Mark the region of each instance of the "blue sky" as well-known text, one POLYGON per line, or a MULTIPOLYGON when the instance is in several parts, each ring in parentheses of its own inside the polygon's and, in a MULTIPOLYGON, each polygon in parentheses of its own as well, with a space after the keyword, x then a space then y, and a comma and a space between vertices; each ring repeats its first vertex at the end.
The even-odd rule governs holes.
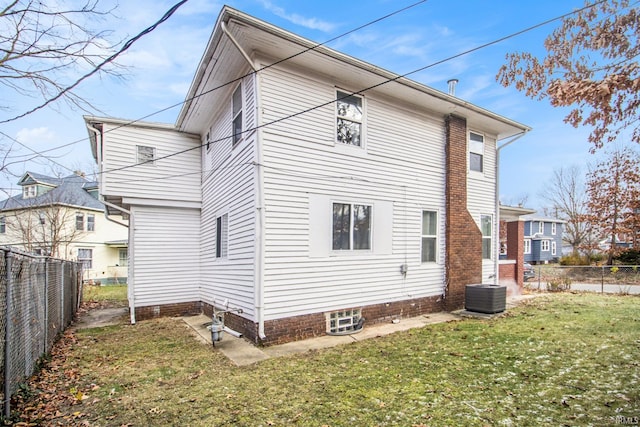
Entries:
MULTIPOLYGON (((501 151, 500 193, 502 202, 513 203, 528 195, 528 206, 538 208, 543 206, 539 196, 554 170, 562 166, 594 162, 594 156, 589 153, 588 128, 575 129, 562 121, 568 109, 552 108, 547 101, 531 100, 512 88, 504 88, 496 82, 495 77, 508 52, 523 51, 544 54, 543 39, 560 24, 556 21, 543 27, 414 74, 409 77, 446 93, 448 79, 459 78, 456 96, 532 127, 533 131, 501 151)), ((407 73, 569 12, 584 5, 582 0, 524 2, 509 0, 429 0, 410 9, 330 43, 332 48, 400 74, 407 73)), ((92 114, 129 119, 140 119, 183 100, 223 3, 209 0, 189 0, 167 21, 133 45, 118 61, 128 67, 122 79, 93 77, 79 86, 79 93, 101 109, 92 114)), ((317 42, 325 41, 416 2, 383 0, 354 1, 230 0, 225 4, 317 42)), ((41 151, 78 141, 63 148, 47 152, 58 164, 53 171, 44 159, 11 165, 11 171, 17 175, 29 170, 44 173, 58 172, 66 174, 75 169, 91 171, 94 167, 81 112, 60 103, 56 109, 48 109, 0 126, 0 130, 34 150, 41 151)), ((151 0, 122 1, 116 10, 117 17, 96 24, 103 28, 114 29, 113 39, 123 40, 133 36, 156 21, 177 1, 151 0)), ((9 117, 35 106, 38 99, 19 97, 2 86, 0 97, 13 100, 14 111, 0 111, 0 119, 9 117)), ((152 121, 173 123, 179 111, 177 107, 147 118, 152 121)), ((32 152, 14 143, 10 156, 12 161, 19 161, 32 152)), ((15 188, 18 177, 7 177, 0 185, 4 189, 15 188)), ((112 0, 100 0, 104 6, 112 0)), ((70 75, 69 82, 80 76, 70 75)))

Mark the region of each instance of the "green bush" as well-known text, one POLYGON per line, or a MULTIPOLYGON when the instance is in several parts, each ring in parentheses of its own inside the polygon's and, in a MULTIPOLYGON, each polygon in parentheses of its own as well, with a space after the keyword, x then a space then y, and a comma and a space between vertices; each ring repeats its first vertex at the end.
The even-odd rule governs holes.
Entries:
POLYGON ((620 264, 625 265, 640 265, 640 250, 636 249, 627 249, 614 257, 614 261, 620 264))

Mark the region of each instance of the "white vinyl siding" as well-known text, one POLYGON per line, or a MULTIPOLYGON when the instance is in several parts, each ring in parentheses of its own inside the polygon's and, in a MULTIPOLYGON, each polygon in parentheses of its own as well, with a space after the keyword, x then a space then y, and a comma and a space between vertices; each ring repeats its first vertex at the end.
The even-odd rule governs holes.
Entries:
POLYGON ((199 301, 200 253, 200 210, 194 209, 147 207, 133 207, 132 212, 135 222, 135 246, 131 247, 131 259, 130 266, 133 270, 134 283, 133 287, 135 306, 137 307, 195 301, 199 301))
POLYGON ((206 124, 212 142, 208 151, 204 150, 202 195, 203 199, 201 215, 202 272, 201 299, 208 304, 220 303, 224 300, 228 300, 230 306, 243 309, 243 316, 255 321, 255 284, 256 217, 258 213, 256 206, 256 192, 257 184, 255 175, 259 166, 255 165, 255 144, 257 132, 249 130, 256 125, 255 110, 255 76, 242 78, 243 94, 243 118, 245 130, 241 141, 234 147, 232 140, 232 112, 230 108, 232 93, 228 93, 228 102, 221 103, 218 109, 211 112, 211 121, 206 124), (217 233, 219 221, 222 228, 226 230, 226 236, 221 236, 226 245, 218 252, 217 233))
MULTIPOLYGON (((476 220, 478 229, 481 232, 482 225, 480 221, 482 215, 486 215, 491 214, 495 222, 495 210, 496 162, 496 153, 495 149, 496 143, 495 137, 489 135, 484 132, 484 144, 483 173, 469 172, 467 182, 467 208, 472 217, 476 220)), ((492 243, 492 259, 484 259, 482 270, 482 278, 483 282, 491 282, 491 278, 496 274, 494 258, 496 249, 492 243)), ((498 228, 494 222, 492 225, 492 242, 496 242, 498 237, 497 232, 498 228)), ((473 123, 466 124, 470 129, 474 129, 473 123)))
MULTIPOLYGON (((333 104, 264 128, 262 134, 265 198, 265 269, 264 274, 265 320, 283 317, 407 299, 407 295, 417 298, 442 295, 444 286, 444 264, 421 262, 422 206, 429 206, 444 213, 444 119, 372 94, 366 99, 366 150, 354 150, 334 142, 336 118, 333 104), (334 201, 372 206, 371 251, 332 251, 332 209, 334 201), (408 264, 408 275, 400 274, 400 264, 408 264)), ((283 66, 265 70, 260 74, 264 122, 276 120, 294 112, 335 99, 334 83, 283 66)), ((438 217, 438 260, 444 259, 444 221, 438 217)))
POLYGON ((196 173, 175 173, 179 171, 198 172, 201 163, 200 150, 201 140, 195 136, 160 127, 130 125, 123 127, 116 123, 105 123, 102 171, 108 172, 100 175, 100 190, 103 195, 110 196, 191 202, 200 202, 201 196, 200 175, 196 173), (131 142, 136 141, 138 145, 155 147, 157 157, 154 167, 131 167, 137 160, 137 145, 131 142), (161 157, 185 150, 185 152, 165 158, 161 157))

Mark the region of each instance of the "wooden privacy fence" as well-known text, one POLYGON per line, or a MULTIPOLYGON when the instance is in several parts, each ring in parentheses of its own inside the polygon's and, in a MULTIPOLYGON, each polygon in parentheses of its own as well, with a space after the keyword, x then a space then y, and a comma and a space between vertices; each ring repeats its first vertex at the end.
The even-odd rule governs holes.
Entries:
POLYGON ((0 248, 0 343, 0 372, 3 386, 2 393, 2 413, 5 419, 9 419, 11 397, 26 378, 33 374, 37 362, 42 356, 50 351, 59 334, 70 324, 78 310, 81 299, 82 267, 80 263, 31 255, 9 248, 0 248))

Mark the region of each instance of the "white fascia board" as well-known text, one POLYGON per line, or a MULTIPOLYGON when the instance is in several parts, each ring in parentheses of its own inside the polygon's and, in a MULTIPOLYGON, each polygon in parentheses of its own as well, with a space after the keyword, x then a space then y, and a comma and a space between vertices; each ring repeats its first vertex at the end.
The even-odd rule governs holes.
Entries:
POLYGON ((178 208, 197 209, 201 209, 201 202, 192 202, 177 200, 156 199, 134 198, 127 197, 123 197, 122 202, 123 205, 134 206, 146 206, 167 207, 178 208))

